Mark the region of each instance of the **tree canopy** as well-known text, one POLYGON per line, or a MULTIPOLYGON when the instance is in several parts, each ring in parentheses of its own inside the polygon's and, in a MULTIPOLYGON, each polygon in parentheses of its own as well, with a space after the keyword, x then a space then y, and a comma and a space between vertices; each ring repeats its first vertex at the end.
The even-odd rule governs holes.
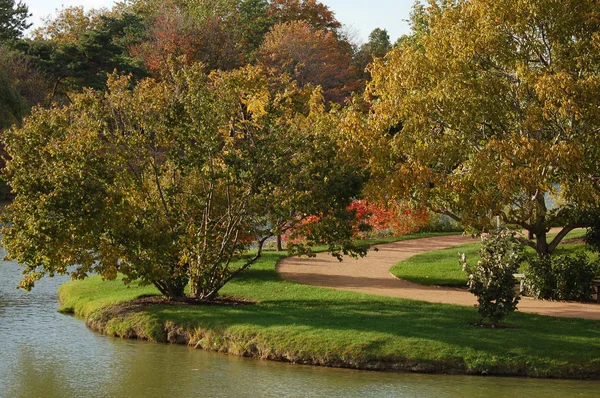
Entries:
POLYGON ((293 21, 275 25, 271 31, 266 35, 264 41, 258 51, 258 60, 260 64, 280 74, 286 73, 296 80, 300 86, 311 84, 315 86, 321 86, 327 100, 341 103, 346 97, 361 84, 357 81, 356 71, 351 64, 351 56, 334 33, 312 28, 308 22, 302 21, 293 21))
POLYGON ((516 2, 508 0, 457 0, 453 1, 430 1, 429 5, 418 9, 418 30, 411 39, 400 41, 384 60, 378 60, 372 70, 373 79, 368 91, 373 106, 368 127, 377 133, 368 136, 374 150, 375 170, 384 182, 386 192, 426 204, 435 211, 446 214, 473 228, 491 228, 492 218, 498 216, 505 223, 515 225, 533 233, 537 239, 525 241, 541 254, 551 253, 572 228, 588 226, 583 215, 600 204, 600 148, 598 141, 600 125, 600 9, 595 0, 527 0, 516 2), (546 234, 552 225, 565 228, 549 243, 546 234), (550 204, 552 198, 559 198, 560 206, 550 204))
POLYGON ((30 16, 27 5, 21 1, 15 3, 15 0, 0 0, 0 43, 1 43, 20 38, 25 30, 29 28, 31 24, 27 22, 27 18, 30 16))
POLYGON ((140 61, 129 54, 128 35, 135 30, 143 30, 139 17, 131 14, 114 15, 104 10, 103 12, 94 10, 85 13, 82 7, 63 8, 55 19, 47 21, 46 25, 36 30, 34 39, 21 42, 18 47, 38 69, 46 74, 52 82, 49 104, 56 98, 68 97, 70 92, 77 92, 86 87, 100 89, 106 87, 107 75, 116 69, 123 73, 132 73, 137 79, 148 75, 140 61))
POLYGON ((0 70, 0 130, 7 128, 20 121, 27 111, 26 101, 11 83, 7 75, 4 70, 0 70))
POLYGON ((369 78, 367 68, 371 64, 375 58, 383 58, 392 47, 388 32, 384 29, 376 28, 370 33, 368 41, 360 47, 355 56, 353 62, 356 66, 363 79, 366 80, 369 78))
POLYGON ((21 128, 10 131, 4 138, 10 159, 5 172, 17 196, 6 213, 3 241, 9 256, 25 266, 22 288, 30 289, 43 274, 69 273, 81 278, 94 271, 111 280, 123 273, 126 282, 136 280, 154 284, 166 297, 181 299, 188 282, 192 298, 213 299, 224 284, 259 259, 266 239, 287 230, 309 230, 311 239, 329 244, 333 253, 364 253, 351 244, 354 214, 346 208, 358 194, 365 178, 363 171, 343 161, 331 132, 336 120, 324 112, 321 94, 310 87, 300 88, 285 79, 270 78, 258 68, 250 67, 234 71, 205 74, 200 65, 186 66, 173 61, 170 70, 159 80, 145 79, 132 89, 128 78, 111 75, 106 93, 90 90, 73 97, 70 105, 51 109, 36 109, 21 128), (308 224, 306 218, 317 214, 318 221, 308 224))

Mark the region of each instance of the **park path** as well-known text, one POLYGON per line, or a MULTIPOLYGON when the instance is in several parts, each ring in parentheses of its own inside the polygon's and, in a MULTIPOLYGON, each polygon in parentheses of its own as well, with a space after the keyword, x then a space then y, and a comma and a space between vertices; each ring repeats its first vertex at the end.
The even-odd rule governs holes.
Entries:
MULTIPOLYGON (((468 306, 476 306, 476 300, 474 296, 463 289, 434 286, 425 286, 398 279, 389 272, 390 268, 399 262, 417 254, 447 248, 461 244, 475 242, 475 239, 464 236, 440 236, 395 242, 376 246, 378 251, 370 250, 366 257, 358 259, 346 258, 341 262, 327 253, 320 253, 314 258, 306 258, 292 257, 284 259, 277 265, 277 270, 284 279, 304 284, 377 295, 403 298, 438 303, 468 306)), ((600 320, 600 304, 566 302, 544 301, 523 297, 518 305, 518 311, 559 317, 582 318, 600 320)))

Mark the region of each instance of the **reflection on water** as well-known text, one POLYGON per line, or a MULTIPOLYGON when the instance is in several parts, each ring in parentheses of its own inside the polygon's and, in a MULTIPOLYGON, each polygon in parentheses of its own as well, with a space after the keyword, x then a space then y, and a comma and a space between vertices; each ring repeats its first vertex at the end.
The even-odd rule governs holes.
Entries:
POLYGON ((0 261, 0 397, 162 397, 166 396, 261 397, 476 397, 484 396, 503 397, 525 396, 538 397, 596 396, 600 388, 600 382, 591 382, 421 375, 414 374, 382 373, 313 367, 254 360, 195 350, 185 347, 109 338, 89 331, 81 320, 57 313, 58 307, 56 289, 66 278, 43 279, 30 294, 14 289, 20 277, 19 267, 13 263, 0 261))

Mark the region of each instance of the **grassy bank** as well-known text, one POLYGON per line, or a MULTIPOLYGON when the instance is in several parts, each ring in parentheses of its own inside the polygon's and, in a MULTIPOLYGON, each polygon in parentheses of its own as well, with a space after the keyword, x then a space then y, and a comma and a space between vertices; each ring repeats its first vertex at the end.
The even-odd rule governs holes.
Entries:
POLYGON ((496 330, 472 327, 468 323, 479 320, 475 309, 372 296, 301 285, 281 280, 275 271, 275 263, 284 256, 278 253, 268 253, 254 268, 226 286, 222 294, 255 300, 256 304, 234 306, 216 305, 206 306, 125 304, 129 300, 156 293, 153 288, 134 286, 126 289, 119 281, 109 282, 96 277, 63 285, 59 292, 63 309, 86 317, 89 326, 110 335, 141 338, 161 342, 185 343, 204 349, 260 358, 311 364, 367 369, 406 370, 428 372, 513 375, 543 377, 586 378, 600 379, 600 324, 594 321, 554 318, 517 313, 509 318, 508 325, 515 327, 496 330))
MULTIPOLYGON (((440 250, 423 253, 400 262, 390 269, 391 273, 401 279, 424 285, 430 285, 460 287, 466 288, 467 276, 459 264, 460 254, 465 253, 470 264, 476 264, 480 259, 479 252, 481 243, 471 243, 440 250)), ((576 230, 567 235, 565 242, 556 249, 556 255, 572 255, 578 253, 586 252, 592 259, 596 259, 598 255, 591 252, 587 252, 584 244, 579 241, 573 242, 584 236, 585 230, 576 230)), ((527 247, 526 252, 531 255, 535 253, 532 248, 527 247)), ((522 263, 521 271, 525 270, 527 263, 522 263)))

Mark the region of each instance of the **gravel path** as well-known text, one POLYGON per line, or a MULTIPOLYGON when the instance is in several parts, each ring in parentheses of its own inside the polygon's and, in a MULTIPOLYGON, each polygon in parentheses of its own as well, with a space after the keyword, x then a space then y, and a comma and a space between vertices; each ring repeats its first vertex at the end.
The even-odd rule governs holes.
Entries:
MULTIPOLYGON (((469 306, 476 306, 476 298, 464 289, 420 285, 399 279, 390 273, 389 269, 399 262, 417 254, 429 251, 442 249, 461 244, 475 242, 473 238, 461 236, 441 236, 396 242, 376 246, 378 251, 371 250, 366 257, 356 260, 347 257, 342 263, 327 253, 319 253, 316 258, 304 258, 292 257, 283 259, 276 268, 284 279, 304 284, 385 296, 398 297, 429 302, 469 306)), ((544 301, 523 297, 518 305, 518 311, 551 316, 600 320, 600 304, 544 301)))

